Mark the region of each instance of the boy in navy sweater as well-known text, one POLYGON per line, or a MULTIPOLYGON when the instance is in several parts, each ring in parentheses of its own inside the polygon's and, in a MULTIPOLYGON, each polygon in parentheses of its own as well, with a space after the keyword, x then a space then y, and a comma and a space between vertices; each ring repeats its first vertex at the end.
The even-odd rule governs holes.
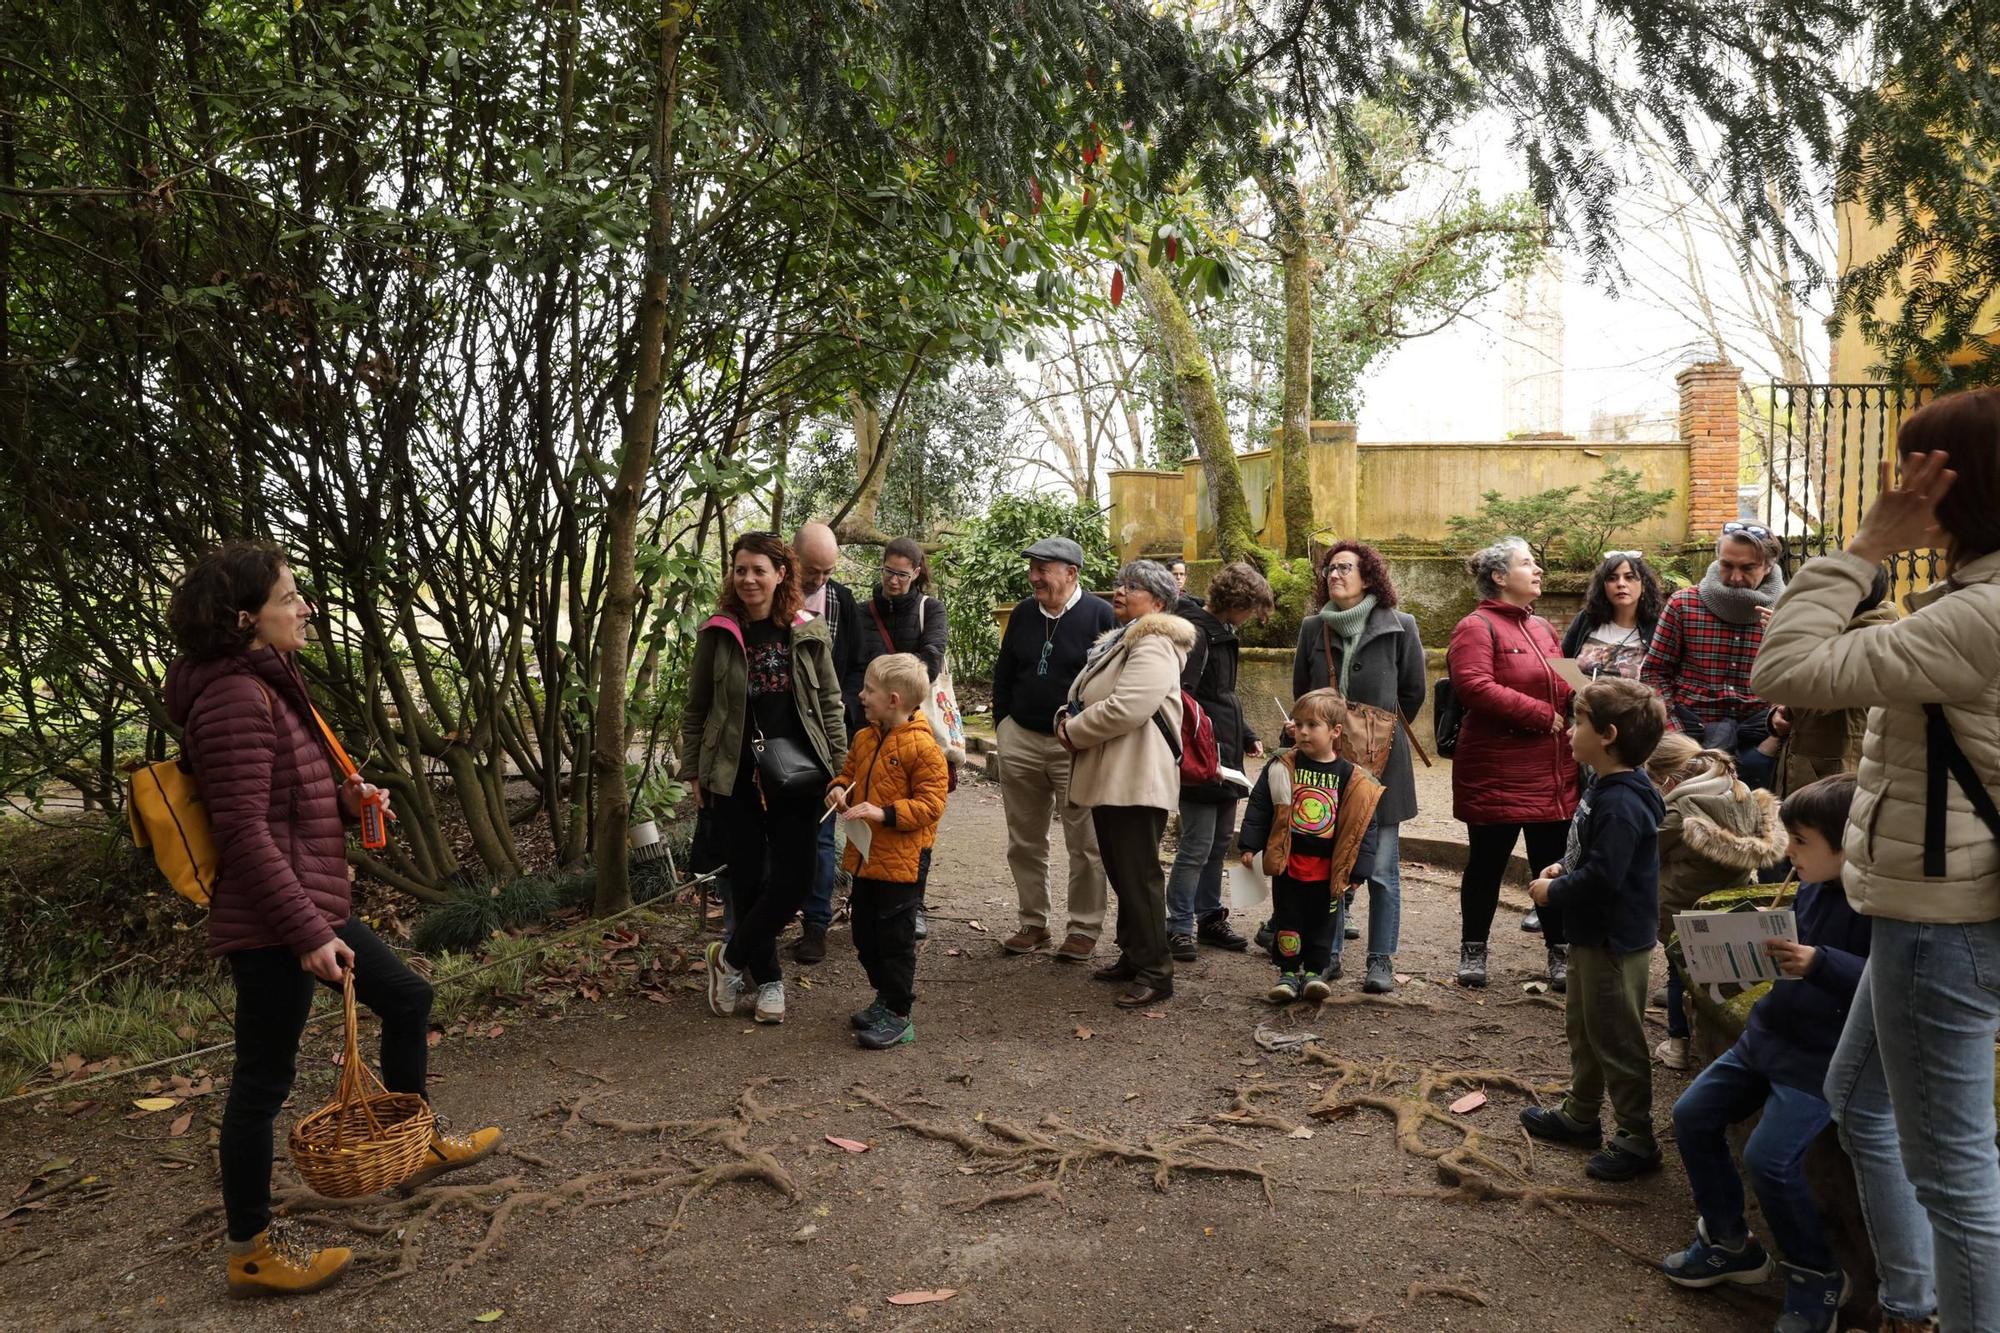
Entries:
POLYGON ((1837 1328, 1838 1309, 1849 1293, 1803 1173, 1802 1161, 1810 1145, 1832 1120, 1822 1088, 1869 950, 1871 922, 1851 909, 1842 890, 1842 840, 1855 788, 1855 777, 1843 773, 1792 792, 1781 807, 1792 865, 1803 882, 1795 899, 1798 941, 1765 940, 1764 947, 1784 975, 1752 1009, 1741 1038, 1697 1078, 1673 1107, 1676 1136, 1699 1215, 1697 1236, 1686 1248, 1662 1261, 1667 1278, 1685 1287, 1757 1283, 1770 1276, 1774 1265, 1745 1223, 1743 1186, 1734 1166, 1725 1132, 1733 1124, 1762 1113, 1744 1147, 1743 1160, 1774 1238, 1785 1256, 1786 1300, 1778 1327, 1789 1333, 1820 1333, 1837 1328))
POLYGON ((1560 1109, 1529 1107, 1520 1118, 1531 1136, 1596 1151, 1585 1168, 1592 1178, 1622 1182, 1658 1169, 1662 1158, 1653 1134, 1650 1048, 1644 1023, 1658 902, 1658 830, 1664 814, 1664 799, 1640 769, 1666 730, 1667 712, 1657 692, 1636 681, 1616 677, 1594 680, 1577 698, 1570 742, 1575 759, 1597 772, 1588 817, 1579 831, 1575 869, 1552 864, 1529 887, 1535 904, 1561 907, 1569 945, 1565 1024, 1573 1072, 1569 1092, 1560 1109), (1608 1093, 1617 1129, 1609 1145, 1602 1143, 1599 1114, 1608 1093))

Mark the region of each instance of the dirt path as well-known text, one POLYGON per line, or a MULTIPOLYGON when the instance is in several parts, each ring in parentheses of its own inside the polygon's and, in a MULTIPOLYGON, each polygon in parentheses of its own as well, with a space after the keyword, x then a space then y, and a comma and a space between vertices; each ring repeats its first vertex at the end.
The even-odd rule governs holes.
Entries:
MULTIPOLYGON (((1449 985, 1458 924, 1452 883, 1415 866, 1407 870, 1402 970, 1418 977, 1402 1006, 1363 1004, 1275 1013, 1256 999, 1270 972, 1257 958, 1205 952, 1156 1016, 1120 1012, 1081 967, 1001 956, 996 942, 1013 924, 997 791, 977 784, 956 795, 934 868, 934 933, 920 960, 919 1042, 888 1054, 861 1052, 847 1038, 845 1016, 867 998, 843 928, 780 1030, 709 1018, 692 988, 661 1005, 616 995, 558 1018, 505 1018, 501 1037, 446 1039, 434 1052, 435 1101, 460 1124, 504 1123, 517 1150, 396 1205, 346 1211, 302 1204, 320 1241, 354 1244, 371 1262, 327 1295, 248 1308, 225 1301, 214 1217, 190 1217, 216 1197, 209 1164, 170 1171, 159 1159, 162 1118, 120 1119, 136 1091, 115 1085, 106 1109, 71 1117, 43 1103, 7 1125, 0 1181, 25 1182, 48 1158, 69 1157, 109 1192, 70 1191, 0 1226, 0 1328, 450 1328, 499 1309, 498 1329, 701 1328, 1480 1330, 1747 1330, 1769 1327, 1772 1304, 1678 1292, 1605 1240, 1653 1257, 1686 1241, 1693 1213, 1678 1167, 1618 1193, 1635 1206, 1572 1205, 1570 1217, 1505 1199, 1438 1198, 1459 1162, 1477 1179, 1480 1148, 1436 1162, 1400 1149, 1390 1115, 1422 1069, 1508 1071, 1545 1086, 1562 1080, 1561 1014, 1521 997, 1540 948, 1502 913, 1492 989, 1477 997, 1449 985), (1319 1049, 1348 1070, 1257 1047, 1257 1025, 1320 1034, 1319 1049), (894 1308, 891 1294, 942 1287, 958 1293, 943 1303, 894 1308), (1031 1196, 970 1210, 969 1200, 1031 1185, 1031 1196), (1313 1109, 1372 1096, 1379 1102, 1324 1120, 1313 1109), (872 1145, 857 1155, 828 1143, 829 1134, 872 1145), (1239 1091, 1256 1115, 1227 1119, 1239 1091), (365 1289, 407 1259, 408 1276, 365 1289), (1153 1155, 1184 1163, 1162 1180, 1153 1155)), ((1580 1156, 1521 1146, 1518 1094, 1489 1081, 1487 1106, 1418 1130, 1433 1156, 1476 1127, 1500 1187, 1582 1188, 1580 1156)), ((326 1041, 315 1033, 295 1110, 317 1105, 330 1078, 326 1041)), ((1661 1125, 1683 1076, 1664 1075, 1656 1086, 1661 1125)), ((190 1142, 221 1110, 203 1098, 190 1142)), ((1445 1082, 1430 1100, 1440 1111, 1463 1091, 1445 1082)))

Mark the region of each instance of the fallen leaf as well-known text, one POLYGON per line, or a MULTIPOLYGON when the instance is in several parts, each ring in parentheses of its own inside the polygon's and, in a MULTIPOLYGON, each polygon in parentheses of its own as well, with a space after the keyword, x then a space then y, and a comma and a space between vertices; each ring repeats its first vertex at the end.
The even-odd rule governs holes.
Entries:
POLYGON ((817 1225, 809 1223, 802 1226, 792 1234, 791 1240, 798 1243, 804 1243, 816 1235, 818 1231, 817 1225))
POLYGON ((1080 1040, 1089 1040, 1095 1035, 1091 1029, 1083 1026, 1077 1026, 1074 1031, 1075 1037, 1080 1040))
POLYGON ((141 1111, 150 1112, 156 1112, 173 1108, 179 1104, 175 1099, 168 1097, 146 1097, 134 1100, 133 1105, 141 1111))
POLYGON ((947 956, 952 957, 962 956, 963 950, 954 946, 945 951, 947 956))
POLYGON ((1532 995, 1546 994, 1549 990, 1549 985, 1546 981, 1532 980, 1523 984, 1522 988, 1525 993, 1532 995))
POLYGON ((1406 985, 1410 983, 1412 979, 1411 974, 1395 973, 1394 978, 1398 984, 1406 985))
POLYGON ((1163 1019, 1167 1016, 1162 1011, 1143 1011, 1142 1016, 1147 1019, 1163 1019))
POLYGON ((1207 1226, 1203 1228, 1203 1235, 1206 1237, 1213 1237, 1216 1233, 1216 1228, 1212 1226, 1207 1226))
POLYGON ((496 1023, 489 1028, 484 1035, 490 1038, 496 1038, 502 1036, 506 1030, 504 1025, 496 1023))
POLYGON ((472 1322, 485 1324, 498 1321, 504 1314, 504 1309, 493 1309, 472 1317, 472 1322))
POLYGON ((982 923, 976 920, 972 920, 968 922, 969 928, 975 931, 984 932, 988 929, 982 923))
POLYGON ((193 1111, 185 1111, 172 1122, 167 1137, 176 1138, 185 1134, 191 1126, 193 1118, 193 1111))
POLYGON ((1482 1091, 1475 1090, 1458 1099, 1450 1105, 1450 1111, 1456 1114, 1466 1114, 1476 1110, 1485 1105, 1488 1100, 1486 1094, 1482 1091))
POLYGON ((803 989, 812 990, 813 984, 809 978, 799 977, 796 983, 803 989))
POLYGON ((443 1039, 443 1033, 439 1030, 433 1029, 427 1035, 427 1045, 433 1047, 439 1045, 443 1039))
POLYGON ((1138 1092, 1128 1092, 1124 1094, 1124 1101, 1136 1100, 1140 1095, 1138 1092))
POLYGON ((906 1291, 890 1296, 887 1302, 893 1305, 905 1306, 939 1302, 951 1299, 957 1294, 956 1289, 936 1289, 906 1291))
POLYGON ((51 1176, 59 1172, 70 1169, 74 1164, 73 1158, 62 1157, 51 1159, 37 1167, 34 1174, 41 1177, 51 1176))
POLYGON ((856 1140, 826 1134, 825 1141, 850 1153, 857 1154, 864 1153, 870 1150, 870 1145, 856 1140))
POLYGON ((1308 1140, 1314 1136, 1314 1132, 1310 1127, 1300 1126, 1290 1132, 1288 1137, 1293 1139, 1308 1140))

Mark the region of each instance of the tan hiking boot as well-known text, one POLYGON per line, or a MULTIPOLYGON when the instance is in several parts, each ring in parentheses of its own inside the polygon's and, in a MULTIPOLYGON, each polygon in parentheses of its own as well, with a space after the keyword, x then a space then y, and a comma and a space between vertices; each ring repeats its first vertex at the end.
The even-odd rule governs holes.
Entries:
POLYGON ((1079 933, 1071 932, 1065 939, 1062 944, 1055 952, 1057 959, 1065 961, 1081 961, 1089 959, 1094 952, 1097 941, 1093 938, 1079 933))
POLYGON ((496 1127, 485 1127, 463 1136, 448 1135, 439 1128, 434 1130, 422 1164, 397 1186, 405 1190, 413 1190, 440 1175, 478 1162, 491 1154, 502 1138, 502 1131, 496 1127))
POLYGON ((1051 938, 1050 932, 1044 927, 1024 927, 1002 941, 1002 948, 1012 954, 1028 954, 1036 952, 1046 946, 1051 938))
POLYGON ((342 1246, 315 1250, 278 1224, 274 1224, 248 1242, 231 1242, 227 1263, 228 1291, 234 1297, 299 1295, 318 1291, 340 1278, 351 1264, 351 1250, 342 1246))

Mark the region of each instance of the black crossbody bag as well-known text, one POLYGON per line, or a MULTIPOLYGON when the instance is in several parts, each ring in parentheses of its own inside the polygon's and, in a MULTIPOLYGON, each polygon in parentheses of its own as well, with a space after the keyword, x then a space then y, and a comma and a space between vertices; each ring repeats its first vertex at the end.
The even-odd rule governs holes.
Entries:
POLYGON ((1927 718, 1927 784, 1924 841, 1924 872, 1927 877, 1942 877, 1946 872, 1947 778, 1955 780, 1995 840, 2000 843, 2000 809, 1957 741, 1941 705, 1930 703, 1923 705, 1927 718))

